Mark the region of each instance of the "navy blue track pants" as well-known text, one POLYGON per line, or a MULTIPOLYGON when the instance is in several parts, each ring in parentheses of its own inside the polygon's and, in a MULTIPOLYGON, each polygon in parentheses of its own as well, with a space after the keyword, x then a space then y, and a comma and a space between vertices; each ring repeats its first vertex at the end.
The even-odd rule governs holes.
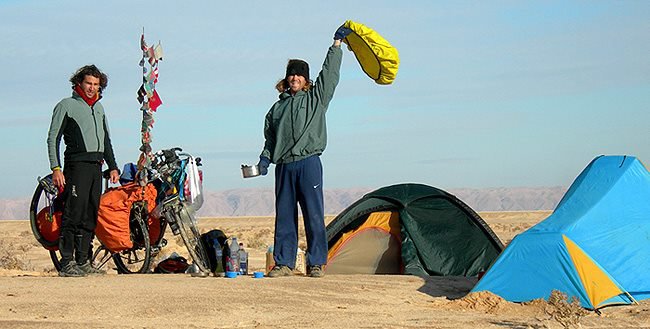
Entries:
POLYGON ((307 241, 307 265, 325 265, 327 260, 327 245, 324 218, 323 184, 322 165, 319 156, 312 156, 305 159, 289 163, 276 165, 275 174, 276 215, 275 224, 274 249, 274 260, 277 265, 285 265, 294 269, 298 244, 298 203, 302 211, 307 241))

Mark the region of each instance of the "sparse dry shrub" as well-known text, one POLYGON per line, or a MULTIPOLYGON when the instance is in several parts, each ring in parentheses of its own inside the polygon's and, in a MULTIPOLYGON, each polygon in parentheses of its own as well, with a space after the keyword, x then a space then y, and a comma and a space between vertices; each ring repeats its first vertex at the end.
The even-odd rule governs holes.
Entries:
POLYGON ((248 246, 253 249, 257 249, 260 248, 265 249, 268 244, 269 237, 270 238, 272 242, 273 232, 270 230, 272 229, 264 228, 254 234, 252 238, 250 238, 248 242, 248 246))
POLYGON ((17 246, 17 249, 22 250, 20 251, 25 252, 29 250, 34 246, 30 244, 21 244, 17 246))
POLYGON ((13 270, 14 269, 19 269, 20 265, 18 260, 15 256, 2 252, 0 252, 0 268, 5 269, 13 270))
POLYGON ((11 248, 11 245, 4 241, 0 241, 0 268, 5 269, 12 270, 16 270, 33 271, 33 265, 28 261, 24 261, 24 251, 20 252, 14 248, 11 248))
POLYGON ((569 300, 566 294, 560 291, 553 290, 548 300, 548 305, 545 310, 546 313, 551 316, 551 318, 557 322, 565 328, 581 328, 580 321, 582 317, 586 316, 589 312, 582 307, 580 303, 579 298, 573 297, 569 300))

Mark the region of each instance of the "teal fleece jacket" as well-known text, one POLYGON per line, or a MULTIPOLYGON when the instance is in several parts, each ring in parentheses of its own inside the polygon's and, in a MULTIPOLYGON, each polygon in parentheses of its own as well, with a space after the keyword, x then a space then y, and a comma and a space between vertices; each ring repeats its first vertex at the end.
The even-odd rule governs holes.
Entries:
POLYGON ((91 107, 74 91, 71 97, 63 99, 55 106, 47 139, 48 153, 51 170, 61 166, 59 151, 60 140, 63 136, 65 145, 64 162, 79 161, 100 162, 105 159, 110 170, 118 169, 116 164, 109 134, 108 124, 102 104, 98 101, 91 107))

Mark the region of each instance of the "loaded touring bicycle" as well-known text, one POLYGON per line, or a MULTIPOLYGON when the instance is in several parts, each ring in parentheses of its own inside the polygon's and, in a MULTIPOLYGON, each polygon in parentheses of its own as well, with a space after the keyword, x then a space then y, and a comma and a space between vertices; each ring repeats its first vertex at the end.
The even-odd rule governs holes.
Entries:
MULTIPOLYGON (((97 227, 94 232, 100 244, 92 254, 93 265, 98 268, 104 267, 111 258, 114 262, 117 272, 125 274, 150 272, 153 258, 158 255, 167 242, 164 236, 168 225, 174 235, 180 235, 192 259, 197 266, 199 273, 207 274, 210 270, 207 255, 200 241, 200 235, 195 214, 201 206, 203 199, 201 183, 202 174, 199 168, 201 160, 183 152, 179 147, 156 152, 150 168, 137 173, 147 175, 145 186, 141 186, 136 182, 130 182, 118 187, 108 188, 107 172, 105 174, 106 186, 101 199, 97 227)), ((52 262, 57 270, 61 269, 58 247, 63 204, 59 197, 59 190, 53 185, 51 175, 39 179, 30 206, 30 222, 33 234, 40 244, 49 251, 52 262)))

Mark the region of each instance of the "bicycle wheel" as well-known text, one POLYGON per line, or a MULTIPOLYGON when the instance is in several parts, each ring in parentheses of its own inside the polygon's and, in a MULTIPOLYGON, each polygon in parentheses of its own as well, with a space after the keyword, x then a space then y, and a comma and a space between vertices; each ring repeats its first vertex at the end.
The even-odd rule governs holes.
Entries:
POLYGON ((61 257, 58 251, 58 237, 53 239, 49 239, 44 236, 40 230, 38 220, 38 213, 42 210, 48 207, 54 207, 53 202, 58 192, 52 183, 52 175, 50 174, 41 179, 40 177, 29 206, 30 226, 33 234, 36 239, 44 248, 48 249, 52 262, 56 270, 60 272, 61 266, 60 261, 61 257))
POLYGON ((57 272, 61 270, 61 261, 60 263, 61 258, 60 254, 58 250, 50 250, 49 252, 51 260, 57 272))
POLYGON ((38 216, 39 211, 49 206, 53 206, 50 202, 55 198, 57 193, 55 188, 53 187, 51 179, 51 173, 44 178, 40 179, 37 185, 32 198, 29 209, 30 221, 31 230, 37 241, 46 248, 58 248, 58 238, 51 240, 46 239, 39 229, 38 216), (43 186, 49 187, 46 190, 43 186))
POLYGON ((134 202, 131 211, 130 227, 131 235, 131 239, 133 242, 133 248, 116 253, 112 256, 118 272, 122 274, 143 273, 149 272, 151 259, 151 248, 147 223, 148 214, 146 210, 146 203, 142 202, 134 202))
POLYGON ((100 269, 112 258, 112 253, 104 246, 100 244, 95 250, 93 254, 92 255, 92 263, 95 268, 100 269))
POLYGON ((200 233, 197 226, 195 217, 191 213, 184 204, 180 204, 177 209, 177 221, 179 228, 180 234, 190 255, 201 272, 206 273, 210 272, 208 257, 200 238, 200 233))

